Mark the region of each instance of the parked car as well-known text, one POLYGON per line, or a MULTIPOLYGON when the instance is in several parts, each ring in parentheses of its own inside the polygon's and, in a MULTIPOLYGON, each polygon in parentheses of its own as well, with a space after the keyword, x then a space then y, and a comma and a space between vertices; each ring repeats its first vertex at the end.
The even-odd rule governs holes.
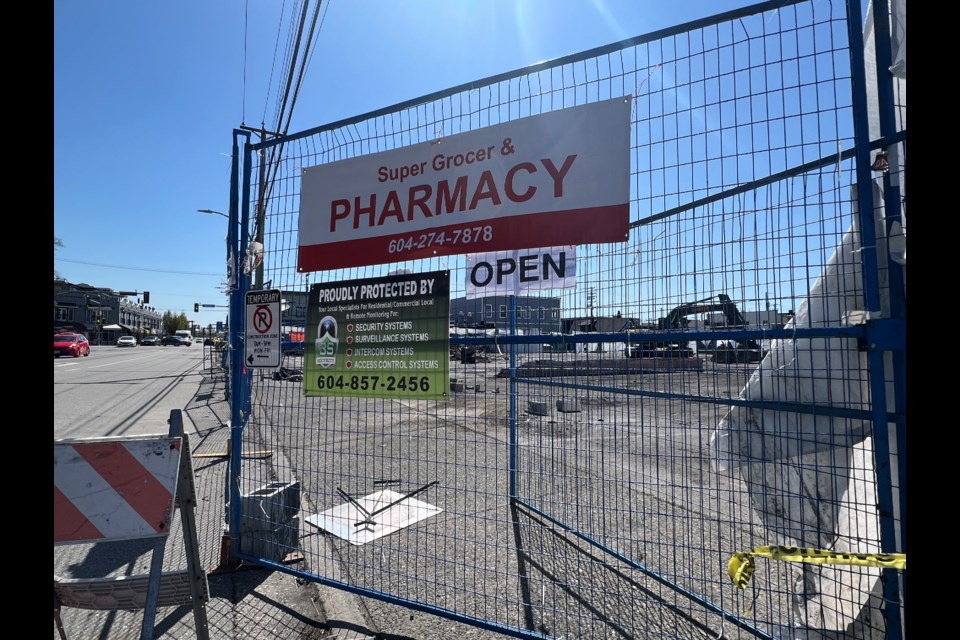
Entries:
POLYGON ((179 336, 175 335, 167 335, 162 338, 161 343, 162 346, 189 346, 183 338, 179 336))
POLYGON ((131 335, 126 335, 120 337, 117 342, 117 347, 137 347, 137 342, 135 337, 131 335))
POLYGON ((88 339, 82 334, 69 333, 65 334, 55 334, 53 343, 54 349, 54 356, 59 357, 63 355, 75 357, 90 355, 90 347, 88 339))
POLYGON ((160 340, 158 336, 148 335, 149 336, 144 336, 140 343, 142 347, 143 346, 157 346, 160 344, 160 340))

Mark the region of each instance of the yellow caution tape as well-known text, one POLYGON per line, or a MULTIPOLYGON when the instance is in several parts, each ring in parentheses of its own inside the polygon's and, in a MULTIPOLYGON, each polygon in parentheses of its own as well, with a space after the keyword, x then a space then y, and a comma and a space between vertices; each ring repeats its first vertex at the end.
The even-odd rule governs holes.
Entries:
POLYGON ((756 568, 753 558, 747 553, 738 552, 733 555, 728 563, 728 574, 736 586, 741 589, 745 589, 756 568))
POLYGON ((756 568, 754 558, 761 557, 792 562, 822 563, 829 564, 863 566, 906 570, 906 553, 876 554, 844 553, 805 548, 772 545, 759 547, 750 552, 739 552, 734 554, 728 563, 728 574, 737 587, 745 589, 756 568))

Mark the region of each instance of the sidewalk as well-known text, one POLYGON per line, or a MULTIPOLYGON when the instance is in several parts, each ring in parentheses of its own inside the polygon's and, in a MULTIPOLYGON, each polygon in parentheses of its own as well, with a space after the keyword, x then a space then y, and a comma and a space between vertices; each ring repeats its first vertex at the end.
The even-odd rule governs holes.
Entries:
MULTIPOLYGON (((224 531, 226 474, 228 470, 229 405, 225 398, 226 383, 224 374, 205 369, 195 397, 183 410, 184 430, 188 436, 193 459, 197 504, 195 514, 201 564, 207 570, 210 598, 206 608, 210 640, 363 640, 377 637, 368 628, 359 599, 350 593, 304 581, 288 574, 254 566, 229 567, 221 564, 224 531)), ((152 552, 150 543, 140 540, 61 547, 55 558, 55 573, 70 579, 149 574, 152 552)), ((122 640, 139 638, 144 611, 95 611, 63 607, 60 614, 69 640, 100 638, 122 640)), ((197 637, 192 606, 158 607, 154 639, 192 640, 197 637)), ((180 517, 178 509, 164 551, 163 571, 178 571, 187 568, 180 517)), ((267 456, 252 456, 243 460, 243 476, 264 477, 264 471, 252 465, 270 465, 272 455, 284 455, 279 451, 267 456)), ((300 544, 312 544, 310 536, 305 536, 300 544)), ((321 575, 331 575, 315 568, 308 569, 321 575)), ((55 624, 52 637, 60 640, 55 624)))

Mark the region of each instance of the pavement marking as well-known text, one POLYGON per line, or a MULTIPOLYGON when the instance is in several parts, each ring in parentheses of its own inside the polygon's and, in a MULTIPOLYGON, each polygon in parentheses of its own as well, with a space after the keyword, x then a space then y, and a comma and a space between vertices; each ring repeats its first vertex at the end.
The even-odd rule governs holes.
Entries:
MULTIPOLYGON (((147 355, 135 358, 130 358, 87 367, 83 370, 98 368, 100 368, 117 364, 121 364, 138 361, 139 360, 150 358, 152 356, 147 355)), ((78 365, 82 363, 80 360, 75 362, 59 363, 54 364, 54 368, 59 368, 78 365)))
POLYGON ((99 365, 94 365, 87 368, 91 369, 96 368, 100 368, 110 366, 117 364, 122 364, 139 360, 150 358, 152 356, 140 356, 142 357, 124 359, 119 361, 114 361, 106 363, 99 365))

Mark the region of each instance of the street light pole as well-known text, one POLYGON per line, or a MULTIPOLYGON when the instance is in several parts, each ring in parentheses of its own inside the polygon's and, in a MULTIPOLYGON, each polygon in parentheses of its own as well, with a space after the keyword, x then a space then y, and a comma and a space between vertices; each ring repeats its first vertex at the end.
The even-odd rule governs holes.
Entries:
POLYGON ((205 214, 214 214, 219 215, 228 219, 229 221, 229 215, 225 213, 219 211, 208 209, 198 209, 197 212, 205 214))
POLYGON ((197 212, 205 214, 212 214, 222 216, 228 220, 227 250, 228 276, 228 281, 231 275, 231 265, 232 261, 231 250, 231 243, 230 234, 231 228, 229 225, 230 216, 226 213, 210 209, 198 209, 197 212))

